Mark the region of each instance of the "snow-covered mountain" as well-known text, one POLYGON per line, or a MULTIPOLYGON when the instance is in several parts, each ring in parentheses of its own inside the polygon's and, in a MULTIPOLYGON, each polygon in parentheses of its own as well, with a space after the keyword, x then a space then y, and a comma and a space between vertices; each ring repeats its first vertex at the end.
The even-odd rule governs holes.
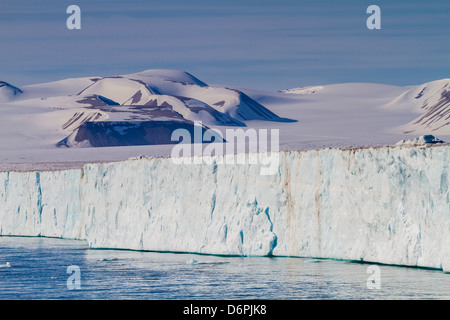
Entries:
POLYGON ((299 150, 330 147, 349 147, 394 144, 401 140, 413 139, 420 135, 432 134, 445 141, 450 141, 449 108, 448 92, 449 88, 449 79, 438 80, 417 86, 398 86, 369 83, 350 83, 296 87, 280 92, 275 92, 211 85, 184 71, 155 69, 136 73, 114 76, 73 78, 52 82, 17 87, 5 82, 0 82, 0 160, 2 164, 24 162, 73 162, 123 160, 137 155, 158 156, 169 156, 171 149, 170 133, 177 127, 192 130, 194 122, 201 121, 204 127, 224 131, 229 128, 256 129, 279 129, 280 150, 299 150), (123 147, 95 150, 100 147, 117 146, 123 147), (71 148, 55 148, 55 146, 65 146, 71 148), (63 149, 78 149, 73 152, 63 149))
POLYGON ((8 100, 19 94, 24 93, 20 89, 6 82, 2 81, 0 81, 0 101, 3 100, 8 100))
POLYGON ((69 79, 63 84, 59 82, 34 86, 30 86, 30 92, 25 88, 25 94, 14 99, 10 97, 24 91, 3 82, 1 87, 4 98, 0 101, 19 104, 38 105, 45 109, 42 113, 51 115, 52 120, 57 122, 56 130, 60 129, 69 135, 56 143, 57 146, 76 147, 91 147, 171 144, 171 134, 177 127, 193 130, 194 121, 202 121, 205 130, 210 126, 247 126, 243 121, 254 120, 289 122, 293 120, 281 118, 239 90, 208 85, 188 73, 174 70, 149 70, 144 72, 121 76, 69 79))
POLYGON ((349 95, 345 98, 360 97, 364 92, 366 101, 372 101, 380 107, 380 116, 388 116, 389 114, 400 113, 404 114, 404 123, 390 129, 407 134, 431 134, 450 135, 450 79, 443 79, 416 86, 402 87, 397 87, 400 94, 393 98, 388 98, 396 91, 394 86, 386 86, 373 84, 369 85, 359 84, 348 84, 317 86, 302 87, 284 90, 280 91, 283 93, 301 95, 312 95, 315 97, 307 99, 314 101, 319 101, 324 104, 330 104, 339 105, 341 101, 332 99, 325 101, 321 98, 328 95, 332 92, 336 94, 335 88, 340 87, 342 95, 349 95), (381 103, 387 99, 388 103, 381 103), (407 120, 412 117, 410 121, 407 120))
POLYGON ((417 118, 402 127, 405 133, 415 133, 420 134, 425 133, 441 134, 448 135, 450 131, 450 79, 442 79, 413 87, 389 103, 387 107, 394 108, 408 108, 412 111, 419 113, 417 118))

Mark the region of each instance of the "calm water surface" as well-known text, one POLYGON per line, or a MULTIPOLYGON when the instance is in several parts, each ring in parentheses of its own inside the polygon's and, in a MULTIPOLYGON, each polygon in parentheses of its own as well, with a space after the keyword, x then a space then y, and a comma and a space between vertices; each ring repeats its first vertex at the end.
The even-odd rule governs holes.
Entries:
POLYGON ((372 274, 367 272, 371 265, 340 261, 309 259, 305 258, 229 257, 208 256, 202 255, 89 249, 86 242, 44 238, 0 237, 0 299, 223 299, 450 299, 450 275, 437 270, 432 270, 378 265, 380 289, 368 289, 367 280, 372 274), (80 289, 68 290, 67 281, 72 274, 67 273, 68 266, 78 266, 80 271, 80 289), (7 261, 12 267, 5 267, 7 261))

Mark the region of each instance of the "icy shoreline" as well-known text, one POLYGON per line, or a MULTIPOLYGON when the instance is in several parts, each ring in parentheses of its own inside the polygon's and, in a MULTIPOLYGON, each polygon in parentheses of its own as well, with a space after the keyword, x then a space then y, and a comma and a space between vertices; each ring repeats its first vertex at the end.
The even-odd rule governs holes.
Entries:
POLYGON ((33 172, 0 172, 0 235, 40 236, 87 240, 90 247, 228 255, 259 256, 271 255, 327 258, 435 268, 446 271, 450 270, 450 218, 449 181, 450 145, 377 147, 280 152, 279 174, 261 177, 258 165, 200 165, 174 164, 168 158, 146 158, 110 163, 87 164, 80 169, 33 172))

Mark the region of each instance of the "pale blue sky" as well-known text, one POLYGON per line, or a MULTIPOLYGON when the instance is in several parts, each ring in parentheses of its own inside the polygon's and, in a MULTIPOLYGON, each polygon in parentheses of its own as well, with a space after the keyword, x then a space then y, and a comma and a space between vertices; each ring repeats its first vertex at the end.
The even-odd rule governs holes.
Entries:
POLYGON ((124 1, 102 0, 41 0, 0 0, 0 79, 18 86, 73 77, 124 74, 155 68, 181 69, 190 72, 207 83, 276 90, 299 86, 346 82, 373 82, 406 85, 418 84, 433 80, 450 77, 450 0, 425 1, 359 0, 340 1, 322 0, 295 1, 291 0, 167 0, 163 1, 145 0, 124 1), (80 6, 82 13, 82 30, 67 30, 66 25, 66 8, 73 3, 80 6), (366 25, 366 8, 373 3, 381 7, 382 30, 367 30, 366 25))

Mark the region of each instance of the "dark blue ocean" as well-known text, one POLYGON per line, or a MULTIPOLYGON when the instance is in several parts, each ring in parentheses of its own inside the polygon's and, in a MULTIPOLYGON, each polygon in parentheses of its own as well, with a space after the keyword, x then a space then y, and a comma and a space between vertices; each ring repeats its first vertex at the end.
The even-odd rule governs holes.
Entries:
POLYGON ((428 299, 450 299, 450 275, 437 270, 365 264, 353 262, 302 258, 230 257, 183 254, 89 249, 86 242, 69 240, 44 238, 0 237, 0 299, 164 299, 210 299, 217 300, 239 299, 428 299))

